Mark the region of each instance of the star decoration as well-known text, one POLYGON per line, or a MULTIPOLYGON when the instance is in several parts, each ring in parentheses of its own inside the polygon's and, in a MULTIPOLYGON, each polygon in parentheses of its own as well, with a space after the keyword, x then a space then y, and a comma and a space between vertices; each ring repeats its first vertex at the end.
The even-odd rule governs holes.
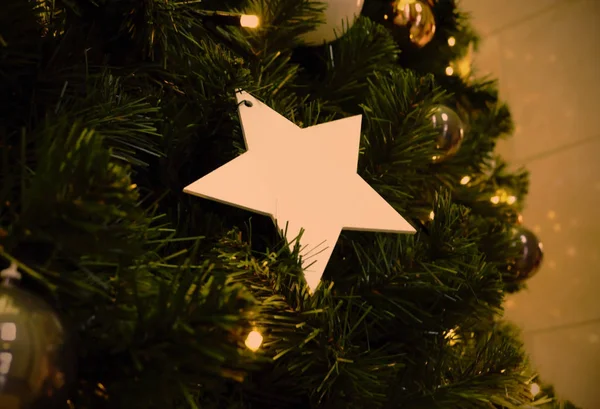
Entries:
POLYGON ((300 255, 306 281, 311 293, 317 287, 342 229, 394 233, 414 233, 415 229, 357 174, 358 159, 361 130, 361 116, 355 116, 302 129, 247 93, 239 91, 237 96, 242 127, 247 151, 219 168, 186 187, 184 192, 259 213, 273 218, 279 230, 284 232, 287 241, 292 250, 300 233, 300 255))

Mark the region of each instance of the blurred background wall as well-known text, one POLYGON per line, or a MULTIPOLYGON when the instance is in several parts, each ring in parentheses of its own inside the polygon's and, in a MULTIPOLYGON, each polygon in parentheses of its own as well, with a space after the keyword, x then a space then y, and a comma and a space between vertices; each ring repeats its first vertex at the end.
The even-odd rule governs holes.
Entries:
POLYGON ((587 409, 600 409, 600 0, 462 0, 461 7, 471 13, 475 27, 482 36, 482 43, 474 58, 474 65, 477 75, 490 75, 499 79, 500 97, 509 103, 516 125, 515 137, 500 144, 497 151, 516 166, 524 165, 531 171, 531 187, 523 216, 524 225, 536 232, 544 244, 545 258, 543 267, 528 283, 529 289, 508 299, 506 303, 507 317, 523 329, 526 345, 534 364, 545 381, 554 384, 558 394, 587 409))

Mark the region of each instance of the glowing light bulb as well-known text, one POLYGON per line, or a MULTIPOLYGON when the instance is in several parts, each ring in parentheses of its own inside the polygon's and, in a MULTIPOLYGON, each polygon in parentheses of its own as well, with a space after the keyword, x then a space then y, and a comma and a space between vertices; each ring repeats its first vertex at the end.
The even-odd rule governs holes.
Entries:
POLYGON ((448 343, 451 347, 452 346, 456 345, 459 341, 459 339, 458 335, 454 329, 450 329, 450 330, 446 332, 445 337, 448 341, 448 343))
POLYGON ((498 196, 495 196, 491 197, 490 201, 494 204, 498 204, 500 201, 500 197, 498 196))
POLYGON ((256 28, 260 25, 260 21, 257 15, 242 15, 240 19, 240 23, 241 27, 250 28, 256 28))
POLYGON ((258 331, 254 330, 248 334, 248 335, 245 341, 245 345, 251 350, 253 351, 257 351, 260 347, 261 346, 263 341, 263 337, 258 331))
POLYGON ((540 386, 536 383, 532 383, 530 386, 530 390, 532 394, 534 397, 538 394, 539 394, 541 390, 540 386))
POLYGON ((16 340, 17 328, 15 323, 11 322, 7 322, 0 325, 0 339, 4 341, 14 341, 16 340))
POLYGON ((449 46, 453 47, 456 43, 456 39, 454 37, 450 37, 449 36, 448 41, 449 46))
POLYGON ((1 375, 5 375, 9 373, 10 372, 10 368, 13 357, 12 353, 8 352, 3 352, 1 353, 0 354, 0 373, 1 375))
POLYGON ((471 177, 469 176, 465 176, 461 179, 460 183, 461 185, 465 185, 467 184, 471 181, 471 177))
POLYGON ((508 204, 514 204, 516 201, 516 197, 511 195, 511 196, 508 197, 506 201, 507 201, 508 204))
POLYGON ((447 76, 452 76, 454 74, 454 70, 451 66, 447 66, 449 67, 446 67, 445 72, 447 76))
POLYGON ((429 219, 432 220, 434 220, 435 215, 434 211, 431 211, 429 215, 429 219))

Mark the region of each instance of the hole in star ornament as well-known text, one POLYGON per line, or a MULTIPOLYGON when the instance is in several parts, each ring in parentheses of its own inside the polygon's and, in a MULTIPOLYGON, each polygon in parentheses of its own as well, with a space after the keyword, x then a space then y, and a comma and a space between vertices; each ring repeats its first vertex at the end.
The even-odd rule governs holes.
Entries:
POLYGON ((236 95, 244 138, 247 151, 186 187, 183 192, 248 210, 271 217, 279 230, 284 235, 292 252, 297 236, 302 232, 300 239, 300 260, 309 292, 314 293, 321 279, 342 229, 391 233, 415 233, 415 229, 363 179, 357 173, 361 131, 361 116, 354 116, 305 128, 301 128, 244 91, 238 91, 236 95))

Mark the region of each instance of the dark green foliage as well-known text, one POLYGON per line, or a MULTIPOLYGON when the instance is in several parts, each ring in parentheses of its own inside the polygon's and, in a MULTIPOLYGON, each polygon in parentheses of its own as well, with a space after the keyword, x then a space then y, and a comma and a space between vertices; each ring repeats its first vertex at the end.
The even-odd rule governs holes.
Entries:
POLYGON ((468 82, 440 75, 439 68, 463 53, 475 36, 452 0, 437 1, 438 35, 421 53, 403 46, 384 28, 363 17, 332 47, 303 48, 297 38, 319 22, 323 5, 305 0, 209 0, 201 2, 150 0, 72 0, 31 2, 11 0, 2 5, 0 20, 0 256, 17 263, 25 275, 23 285, 46 295, 71 325, 77 347, 78 379, 73 382, 70 409, 130 408, 291 409, 323 408, 510 408, 532 401, 526 390, 526 362, 518 337, 498 321, 505 290, 502 276, 510 251, 510 231, 527 191, 527 172, 512 173, 493 153, 496 140, 513 130, 508 108, 499 101, 493 81, 468 82), (233 92, 242 87, 302 127, 352 115, 364 115, 358 173, 419 230, 415 236, 343 232, 318 292, 308 294, 296 256, 277 236, 271 220, 244 211, 182 194, 182 188, 245 151, 233 92), (432 165, 435 133, 430 124, 431 109, 442 102, 460 111, 468 125, 466 141, 455 159, 432 165), (242 11, 261 15, 262 26, 254 31, 211 25, 206 17, 210 10, 242 11), (245 336, 256 327, 265 339, 257 354, 244 347, 245 336), (516 206, 491 204, 489 199, 500 188, 518 197, 516 206), (458 40, 454 49, 446 44, 450 34, 458 40), (465 174, 472 178, 468 185, 459 184, 465 174))

